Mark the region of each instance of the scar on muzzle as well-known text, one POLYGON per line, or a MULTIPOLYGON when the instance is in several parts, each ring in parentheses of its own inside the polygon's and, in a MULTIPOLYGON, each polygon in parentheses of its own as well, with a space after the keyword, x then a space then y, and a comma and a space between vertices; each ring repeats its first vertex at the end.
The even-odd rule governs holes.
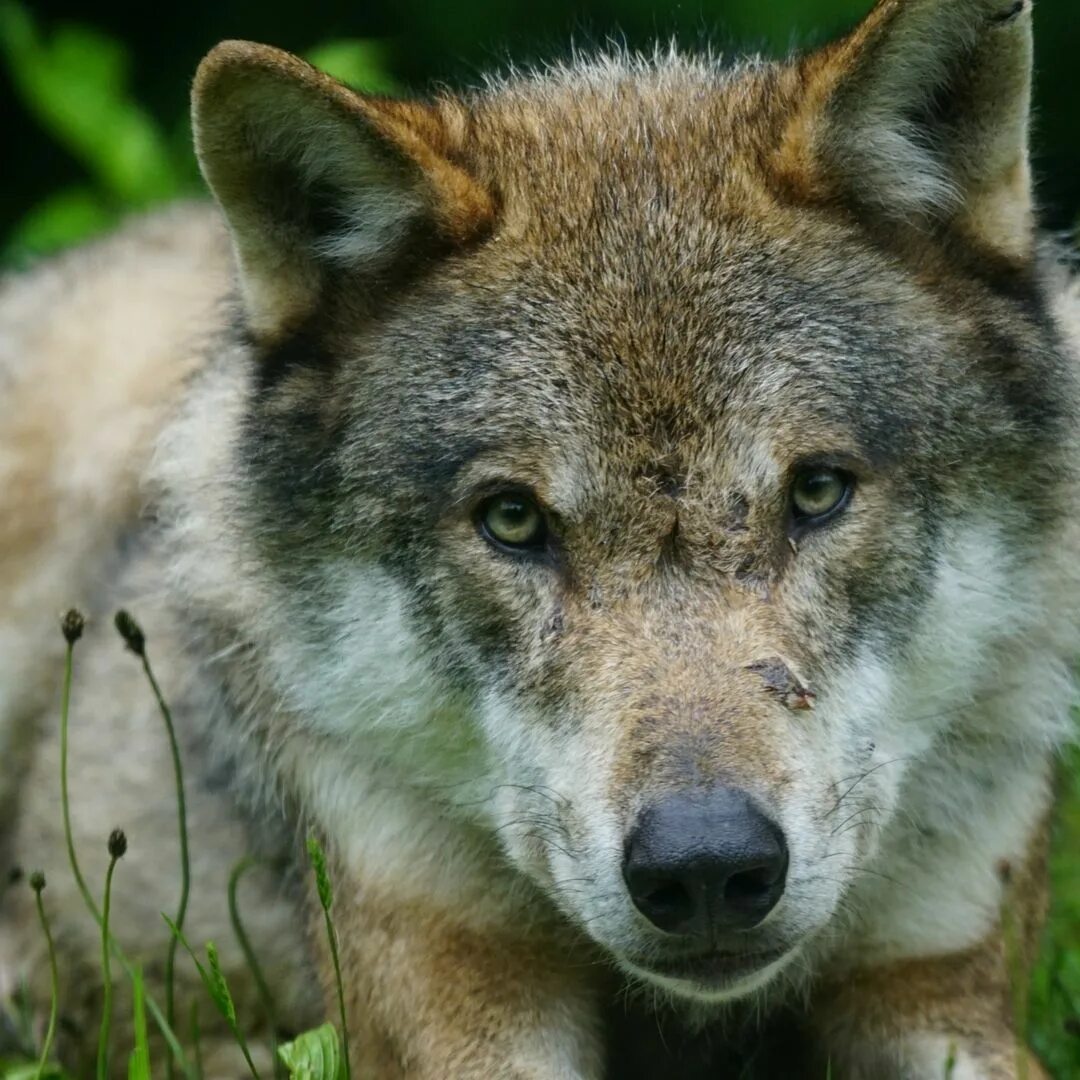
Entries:
POLYGON ((779 657, 770 657, 746 665, 744 669, 760 676, 764 682, 766 691, 779 697, 787 708, 794 710, 806 710, 813 709, 816 695, 794 671, 788 662, 779 657))

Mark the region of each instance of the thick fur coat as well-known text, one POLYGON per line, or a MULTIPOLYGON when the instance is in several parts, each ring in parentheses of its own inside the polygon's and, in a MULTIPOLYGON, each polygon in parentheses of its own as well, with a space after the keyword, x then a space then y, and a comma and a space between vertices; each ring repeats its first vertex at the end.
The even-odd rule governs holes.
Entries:
MULTIPOLYGON (((270 47, 226 42, 205 59, 193 87, 197 151, 217 207, 177 207, 2 285, 0 301, 0 858, 45 870, 64 972, 65 1054, 75 1062, 95 1038, 98 939, 67 871, 58 800, 57 692, 64 644, 54 614, 75 602, 91 617, 77 650, 70 765, 76 842, 92 882, 102 878, 108 830, 122 824, 131 846, 117 873, 116 934, 156 979, 178 886, 171 760, 140 666, 107 627, 115 607, 132 608, 177 719, 187 774, 194 880, 187 937, 218 940, 244 1018, 261 1016, 224 904, 230 867, 249 852, 264 858, 242 886, 243 912, 288 1031, 319 1021, 334 1001, 300 841, 313 828, 331 855, 355 1076, 462 1080, 744 1075, 933 1080, 955 1056, 954 1080, 1039 1076, 1014 1045, 1011 984, 1033 953, 1045 904, 1044 857, 1056 751, 1069 736, 1077 630, 1080 302, 1057 249, 1037 234, 1027 151, 1032 16, 1030 0, 883 0, 846 39, 788 61, 729 63, 671 53, 586 59, 424 103, 365 98, 270 47), (692 935, 660 927, 660 904, 689 902, 680 881, 638 895, 630 864, 654 808, 721 790, 744 797, 784 849, 781 871, 740 875, 740 893, 771 905, 751 926, 692 935), (804 510, 814 483, 838 492, 821 514, 804 510), (1002 911, 1022 946, 1006 956, 1002 911)), ((25 978, 45 993, 30 896, 13 888, 0 897, 0 995, 25 978)), ((238 1075, 224 1042, 209 1074, 238 1075)), ((200 989, 183 967, 181 999, 200 989)))

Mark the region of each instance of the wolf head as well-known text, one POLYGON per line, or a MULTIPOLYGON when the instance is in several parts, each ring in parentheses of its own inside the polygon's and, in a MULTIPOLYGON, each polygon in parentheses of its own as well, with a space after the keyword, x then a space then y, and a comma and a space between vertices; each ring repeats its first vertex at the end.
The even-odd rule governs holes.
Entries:
POLYGON ((202 168, 232 230, 239 270, 242 325, 201 397, 228 448, 213 520, 238 550, 218 599, 247 588, 262 619, 245 627, 284 703, 332 749, 452 804, 457 789, 487 793, 453 809, 480 822, 512 862, 627 970, 684 996, 710 1001, 753 992, 837 921, 905 805, 906 780, 951 740, 1000 738, 1022 748, 1050 740, 1054 723, 979 706, 1011 689, 997 667, 1043 619, 1045 558, 1060 527, 1073 389, 1050 312, 1051 271, 1037 249, 1027 159, 1031 15, 1028 0, 885 0, 843 41, 785 63, 722 64, 672 55, 589 60, 426 103, 366 98, 272 49, 226 42, 205 60, 195 84, 195 129, 202 168))

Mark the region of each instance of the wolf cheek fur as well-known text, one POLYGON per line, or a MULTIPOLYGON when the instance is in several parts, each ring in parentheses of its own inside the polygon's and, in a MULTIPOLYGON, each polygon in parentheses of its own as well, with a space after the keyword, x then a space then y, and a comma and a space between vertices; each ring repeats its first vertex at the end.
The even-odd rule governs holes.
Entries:
MULTIPOLYGON (((246 827, 284 847, 300 822, 319 828, 333 857, 355 1068, 376 1077, 602 1077, 606 1010, 625 983, 644 990, 637 1008, 680 1013, 722 1043, 742 1015, 795 1015, 808 1040, 806 1075, 828 1060, 837 1077, 939 1076, 955 1043, 958 1077, 1007 1078, 1015 1067, 999 912, 1007 902, 1033 945, 1044 899, 1042 859, 1054 750, 1067 736, 1076 622, 1077 299, 1034 226, 1027 156, 1031 11, 1003 0, 884 0, 848 38, 789 63, 724 66, 671 54, 587 60, 428 104, 364 98, 275 49, 227 42, 206 58, 194 85, 199 159, 230 231, 238 283, 230 322, 224 284, 190 302, 214 343, 183 391, 162 375, 158 407, 173 407, 152 462, 132 439, 155 500, 132 566, 114 583, 56 556, 69 589, 109 585, 169 644, 202 815, 220 844, 202 845, 205 881, 218 882, 246 827), (504 496, 544 522, 530 545, 499 540, 484 509, 504 496), (759 665, 776 657, 813 693, 813 709, 795 709, 763 683, 759 665), (793 486, 817 474, 844 491, 827 513, 799 516, 793 486)), ((253 904, 298 1023, 315 1007, 287 978, 304 943, 288 930, 294 903, 266 881, 253 904)), ((3 779, 21 801, 13 848, 48 837, 51 745, 46 729, 39 784, 3 779)), ((197 213, 198 233, 178 219, 169 240, 181 252, 214 248, 213 225, 197 213)), ((190 938, 221 937, 210 893, 194 903, 190 938)), ((134 833, 125 869, 142 857, 165 889, 170 872, 134 833)), ((2 741, 28 740, 23 702, 0 718, 2 741)), ((119 246, 149 267, 158 256, 137 227, 119 246)), ((130 346, 103 313, 90 332, 119 351, 130 346)), ((87 653, 104 683, 127 686, 101 653, 87 653)), ((24 310, 6 293, 2 318, 18 334, 24 310)), ((131 790, 160 787, 148 754, 131 790)), ((80 282, 111 247, 71 266, 80 282)), ((110 519, 118 533, 133 516, 129 497, 110 519)), ((92 763, 116 735, 102 720, 92 763)))

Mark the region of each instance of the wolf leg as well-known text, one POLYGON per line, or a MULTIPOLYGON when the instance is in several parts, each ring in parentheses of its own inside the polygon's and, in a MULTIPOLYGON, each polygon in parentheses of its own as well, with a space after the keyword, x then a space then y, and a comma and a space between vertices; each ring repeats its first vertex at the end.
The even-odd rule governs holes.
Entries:
POLYGON ((934 959, 904 962, 854 974, 828 996, 816 1013, 835 1080, 1044 1080, 1046 1073, 1020 1041, 1014 1019, 1014 981, 1026 982, 1027 970, 1013 971, 1000 933, 975 949, 934 959))
MULTIPOLYGON (((603 1075, 599 1004, 590 981, 598 970, 585 956, 567 955, 552 936, 510 926, 501 934, 474 930, 446 913, 363 894, 336 888, 333 912, 340 949, 353 1075, 359 1078, 428 1080, 591 1080, 603 1075)), ((329 950, 324 947, 321 964, 329 1016, 338 1017, 337 997, 329 950)), ((325 942, 320 916, 318 939, 325 942)))
MULTIPOLYGON (((1037 954, 1048 905, 1049 812, 1042 811, 1022 857, 999 863, 995 869, 999 891, 988 903, 995 903, 1001 915, 990 922, 983 938, 931 952, 913 939, 899 956, 882 957, 882 946, 863 943, 859 953, 851 953, 843 969, 831 971, 816 994, 812 1017, 822 1050, 832 1063, 832 1076, 838 1080, 1044 1080, 1046 1073, 1022 1043, 1027 982, 1037 954)), ((899 919, 893 910, 894 925, 906 924, 916 936, 935 913, 924 905, 919 890, 911 890, 913 907, 899 919)), ((972 868, 957 862, 957 875, 972 868)))

